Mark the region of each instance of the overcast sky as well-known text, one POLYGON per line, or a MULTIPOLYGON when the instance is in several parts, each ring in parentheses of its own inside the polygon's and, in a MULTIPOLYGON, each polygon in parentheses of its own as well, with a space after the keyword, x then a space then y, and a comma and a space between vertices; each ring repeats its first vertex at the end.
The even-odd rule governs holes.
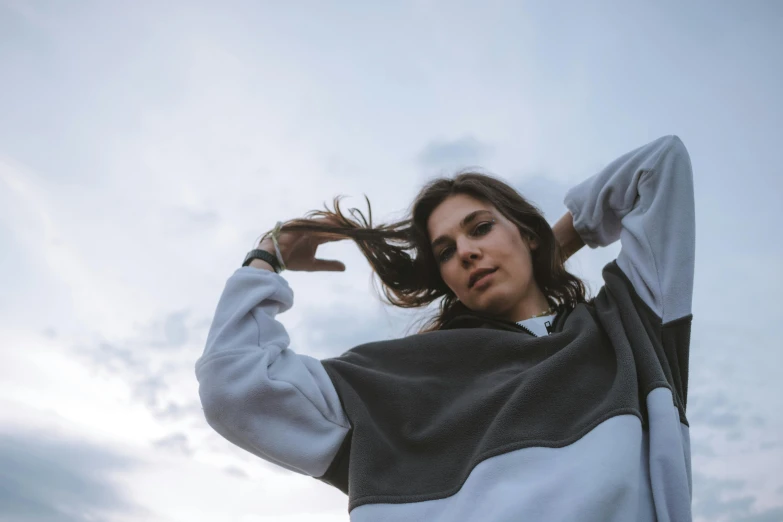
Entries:
MULTIPOLYGON (((466 166, 478 165, 507 180, 542 207, 551 223, 562 215, 564 191, 621 154, 664 134, 679 134, 690 151, 694 168, 697 212, 697 250, 689 402, 694 468, 694 511, 699 521, 783 521, 783 395, 780 302, 783 286, 780 223, 783 180, 778 154, 783 140, 783 4, 777 1, 613 2, 430 1, 384 2, 157 2, 0 0, 0 521, 57 522, 347 521, 347 497, 323 483, 278 469, 230 445, 207 426, 200 409, 194 372, 221 289, 258 236, 279 220, 297 217, 341 193, 352 197, 346 202, 361 207, 363 193, 372 200, 375 220, 399 218, 424 181, 466 166)), ((294 308, 280 318, 291 332, 293 350, 319 357, 333 356, 366 341, 402 335, 416 317, 383 307, 372 289, 369 267, 352 243, 324 247, 323 254, 346 262, 345 274, 286 273, 296 295, 294 308)), ((601 268, 618 253, 617 246, 580 252, 568 265, 598 292, 601 268)))

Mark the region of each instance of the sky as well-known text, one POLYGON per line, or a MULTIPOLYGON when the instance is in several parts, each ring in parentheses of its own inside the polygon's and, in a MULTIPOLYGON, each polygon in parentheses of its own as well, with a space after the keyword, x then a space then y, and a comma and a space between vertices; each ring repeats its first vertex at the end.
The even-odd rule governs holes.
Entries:
MULTIPOLYGON (((348 521, 346 496, 319 481, 282 470, 232 446, 205 424, 194 372, 222 287, 260 235, 279 221, 298 217, 343 193, 347 204, 361 207, 366 193, 378 222, 400 218, 426 180, 477 165, 507 181, 542 208, 551 224, 564 213, 564 192, 621 154, 663 135, 678 134, 690 150, 694 171, 697 242, 688 410, 692 438, 694 516, 698 522, 770 522, 783 520, 783 396, 780 306, 782 242, 779 227, 783 178, 777 152, 783 139, 783 4, 773 0, 669 2, 469 2, 428 0, 391 2, 141 1, 137 2, 0 0, 0 491, 0 522, 348 521)), ((291 335, 293 351, 330 358, 364 342, 404 335, 419 315, 384 307, 374 290, 369 266, 352 243, 322 246, 318 255, 346 262, 346 273, 285 273, 295 293, 295 307, 279 317, 291 335)), ((598 293, 602 268, 620 251, 617 244, 599 250, 582 249, 567 266, 598 293)))

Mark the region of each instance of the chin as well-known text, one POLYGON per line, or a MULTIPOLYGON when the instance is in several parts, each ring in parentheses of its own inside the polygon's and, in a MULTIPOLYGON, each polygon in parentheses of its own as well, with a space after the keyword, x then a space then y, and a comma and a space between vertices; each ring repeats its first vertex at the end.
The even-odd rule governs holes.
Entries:
POLYGON ((473 301, 468 307, 475 312, 487 315, 500 317, 504 316, 506 311, 512 308, 514 302, 513 293, 500 288, 488 288, 479 298, 473 301))

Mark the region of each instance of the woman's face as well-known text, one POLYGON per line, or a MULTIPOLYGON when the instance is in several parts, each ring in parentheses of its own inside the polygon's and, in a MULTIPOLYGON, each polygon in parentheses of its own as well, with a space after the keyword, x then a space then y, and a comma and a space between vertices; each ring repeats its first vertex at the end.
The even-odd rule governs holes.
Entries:
POLYGON ((541 299, 541 293, 534 282, 532 264, 531 251, 538 247, 536 242, 523 238, 517 226, 502 215, 493 205, 464 194, 458 194, 445 199, 430 215, 427 225, 433 253, 439 266, 442 279, 462 303, 471 310, 514 321, 525 307, 522 303, 541 299), (491 269, 491 274, 480 277, 491 269))

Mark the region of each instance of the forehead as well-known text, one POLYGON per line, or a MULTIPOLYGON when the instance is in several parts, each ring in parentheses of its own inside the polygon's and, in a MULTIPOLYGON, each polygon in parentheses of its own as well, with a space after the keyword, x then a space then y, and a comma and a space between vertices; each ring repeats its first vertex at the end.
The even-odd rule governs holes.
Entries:
POLYGON ((495 206, 465 194, 456 194, 446 199, 433 210, 428 220, 427 227, 430 238, 436 238, 459 228, 461 220, 468 214, 477 210, 484 210, 495 211, 495 206))

